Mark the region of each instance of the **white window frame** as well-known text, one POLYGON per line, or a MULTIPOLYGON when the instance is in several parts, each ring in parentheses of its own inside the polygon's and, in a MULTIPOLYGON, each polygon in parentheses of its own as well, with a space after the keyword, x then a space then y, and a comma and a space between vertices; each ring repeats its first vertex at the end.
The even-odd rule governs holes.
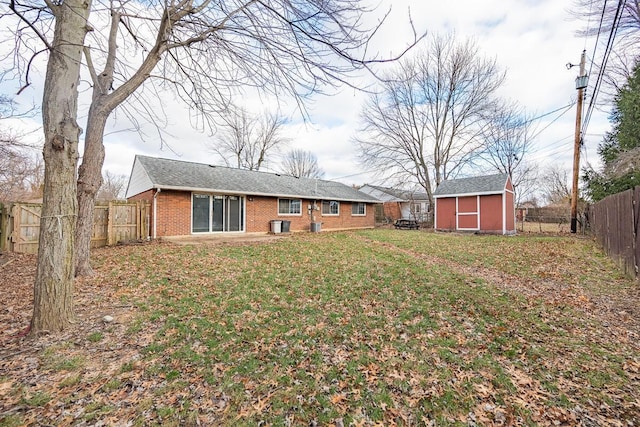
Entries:
POLYGON ((247 223, 246 222, 247 209, 245 196, 225 194, 208 193, 198 192, 192 192, 190 202, 191 218, 190 233, 196 235, 203 234, 226 233, 246 232, 247 223), (209 205, 209 220, 208 231, 193 231, 194 215, 193 207, 194 205, 194 197, 207 197, 209 205), (240 210, 241 216, 237 217, 239 218, 240 230, 234 231, 228 231, 224 229, 228 227, 227 218, 228 200, 232 197, 237 197, 240 204, 240 210), (213 207, 214 199, 223 199, 223 207, 222 230, 212 231, 213 221, 213 207))
POLYGON ((321 204, 321 212, 323 216, 339 216, 340 214, 340 202, 333 200, 323 200, 321 204), (331 210, 332 210, 332 206, 337 206, 337 212, 332 214, 331 210), (329 207, 328 208, 328 212, 325 212, 325 206, 329 207))
POLYGON ((352 213, 351 211, 352 216, 366 216, 366 203, 362 202, 353 202, 352 205, 352 213), (362 212, 363 210, 363 213, 355 212, 354 214, 354 208, 358 208, 361 206, 363 207, 362 212))
POLYGON ((278 216, 301 216, 302 214, 302 201, 301 199, 289 198, 280 198, 278 199, 277 200, 277 208, 278 216), (280 201, 286 200, 289 201, 289 212, 281 212, 280 209, 280 201), (291 209, 292 203, 290 203, 295 201, 299 202, 298 203, 299 208, 299 212, 291 212, 291 209))

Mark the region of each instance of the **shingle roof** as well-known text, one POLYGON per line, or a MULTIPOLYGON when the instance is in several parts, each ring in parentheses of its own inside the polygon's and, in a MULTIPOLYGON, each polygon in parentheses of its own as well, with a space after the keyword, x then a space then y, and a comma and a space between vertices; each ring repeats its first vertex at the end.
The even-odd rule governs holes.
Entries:
POLYGON ((481 193, 485 194, 498 193, 502 193, 506 187, 508 176, 507 174, 497 174, 493 175, 482 176, 442 181, 434 193, 434 196, 442 196, 468 194, 476 194, 481 193))
POLYGON ((320 179, 300 178, 272 173, 240 169, 182 161, 150 157, 137 155, 133 165, 135 170, 136 164, 143 167, 154 188, 196 191, 202 191, 250 195, 261 195, 279 197, 294 197, 314 199, 375 203, 380 201, 345 184, 320 179))
POLYGON ((386 193, 399 200, 405 201, 416 200, 430 200, 426 192, 412 191, 405 190, 387 187, 378 186, 367 184, 370 187, 378 190, 382 192, 386 193))

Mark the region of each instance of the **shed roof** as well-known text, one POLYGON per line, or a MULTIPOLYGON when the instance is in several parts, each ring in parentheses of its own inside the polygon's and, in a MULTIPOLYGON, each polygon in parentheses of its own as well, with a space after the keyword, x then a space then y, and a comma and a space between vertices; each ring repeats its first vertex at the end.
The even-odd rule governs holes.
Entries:
POLYGON ((438 197, 473 194, 495 194, 504 192, 509 178, 507 173, 490 175, 450 180, 442 181, 434 193, 434 197, 438 197))
POLYGON ((377 199, 350 186, 337 182, 317 179, 301 178, 273 173, 254 171, 183 161, 136 155, 127 190, 127 198, 153 188, 169 190, 200 191, 262 196, 287 197, 374 203, 380 203, 377 199))

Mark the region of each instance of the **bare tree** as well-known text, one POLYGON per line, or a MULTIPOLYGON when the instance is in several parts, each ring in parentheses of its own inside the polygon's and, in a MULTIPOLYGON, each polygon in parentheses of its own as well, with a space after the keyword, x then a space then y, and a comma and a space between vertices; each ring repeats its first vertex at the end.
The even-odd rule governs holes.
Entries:
POLYGON ((25 201, 41 197, 42 195, 42 186, 44 167, 42 160, 37 158, 30 153, 23 150, 5 148, 0 156, 0 201, 25 201))
POLYGON ((550 205, 565 203, 571 200, 571 194, 572 190, 570 185, 571 181, 570 175, 570 171, 557 164, 552 164, 543 170, 538 181, 541 193, 546 203, 550 205))
POLYGON ((324 177, 324 173, 318 164, 317 157, 312 152, 299 149, 295 149, 289 151, 284 158, 282 164, 281 169, 282 173, 290 175, 299 178, 317 178, 319 179, 324 177))
POLYGON ((527 161, 527 156, 532 146, 532 122, 527 118, 525 113, 514 103, 506 103, 504 104, 496 104, 495 109, 490 114, 490 119, 487 126, 482 130, 483 145, 473 162, 477 164, 487 164, 492 170, 510 175, 516 195, 516 204, 532 195, 537 175, 537 166, 527 161))
POLYGON ((109 171, 105 171, 103 178, 103 182, 99 191, 96 198, 98 200, 114 200, 118 199, 123 196, 126 187, 127 181, 127 176, 113 173, 109 171))
MULTIPOLYGON (((610 57, 603 72, 603 83, 602 90, 606 95, 606 102, 610 101, 629 78, 634 64, 640 54, 640 0, 613 1, 595 2, 591 0, 574 0, 573 16, 585 24, 578 32, 580 37, 590 36, 596 38, 603 54, 608 43, 612 41, 610 57)), ((594 64, 593 74, 599 73, 604 57, 591 58, 594 64)), ((595 84, 595 75, 590 80, 590 84, 595 84)))
POLYGON ((221 113, 222 126, 215 140, 210 146, 213 152, 217 154, 228 166, 232 165, 238 168, 253 170, 259 170, 263 163, 274 150, 288 143, 289 139, 282 135, 282 128, 286 122, 285 118, 275 113, 266 113, 262 115, 253 115, 244 108, 240 107, 230 106, 226 112, 221 113))
POLYGON ((36 155, 36 147, 23 141, 24 135, 17 132, 6 124, 7 119, 18 116, 13 100, 0 94, 0 201, 10 201, 27 200, 41 196, 41 190, 43 167, 43 163, 36 155))
MULTIPOLYGON (((139 116, 159 116, 145 101, 144 90, 137 92, 143 85, 152 91, 164 88, 170 89, 193 109, 196 123, 214 128, 216 115, 226 109, 238 88, 248 87, 278 95, 284 93, 295 96, 301 106, 306 96, 319 92, 325 87, 348 82, 353 72, 382 60, 365 58, 368 42, 381 23, 365 29, 362 18, 370 11, 357 0, 331 0, 320 3, 307 0, 280 0, 273 2, 250 0, 229 0, 218 2, 207 0, 188 0, 177 2, 154 0, 141 5, 135 1, 96 1, 97 6, 89 9, 96 17, 91 37, 93 46, 85 46, 84 53, 93 88, 93 95, 88 114, 83 159, 78 172, 78 215, 76 269, 78 275, 91 274, 89 255, 95 196, 102 182, 101 170, 104 160, 103 135, 107 119, 117 107, 137 122, 139 116)), ((43 10, 47 10, 48 0, 41 4, 15 2, 15 9, 37 32, 43 10), (24 16, 31 11, 30 19, 24 16)))
MULTIPOLYGON (((367 57, 368 42, 382 23, 366 28, 364 16, 370 11, 357 0, 331 0, 320 2, 305 0, 280 0, 269 2, 254 0, 199 1, 191 0, 172 2, 153 0, 141 4, 137 2, 96 0, 94 8, 90 0, 40 1, 26 2, 12 0, 9 7, 25 24, 16 28, 16 71, 24 73, 27 86, 33 56, 43 51, 49 54, 43 108, 45 135, 45 188, 36 291, 36 309, 32 326, 34 331, 63 329, 72 315, 72 269, 68 268, 76 256, 75 271, 79 274, 90 274, 89 255, 95 197, 102 183, 101 171, 104 160, 103 136, 107 119, 116 108, 123 107, 126 100, 142 100, 136 92, 143 84, 150 89, 170 88, 196 112, 193 117, 210 125, 216 113, 225 109, 237 88, 251 87, 278 95, 285 93, 294 96, 301 106, 306 96, 341 83, 348 83, 353 72, 383 60, 367 57), (87 121, 84 153, 76 184, 68 181, 76 172, 79 127, 77 123, 77 90, 83 50, 93 89, 87 121), (93 46, 85 46, 84 39, 90 30, 93 46), (55 18, 55 26, 45 19, 48 13, 55 18), (40 289, 52 289, 51 294, 42 295, 40 289), (77 205, 68 198, 77 194, 77 205), (90 11, 96 18, 88 22, 90 11)), ((141 112, 154 113, 146 102, 138 102, 141 112)))
POLYGON ((493 59, 487 59, 479 56, 477 46, 470 40, 458 44, 453 36, 434 36, 427 47, 416 54, 414 58, 405 60, 395 71, 386 76, 379 92, 371 96, 365 104, 361 118, 363 125, 355 140, 359 147, 361 162, 368 167, 400 175, 408 179, 417 181, 429 197, 430 205, 433 206, 433 187, 457 172, 469 159, 470 154, 480 145, 480 134, 486 123, 487 112, 493 109, 496 91, 504 81, 505 75, 493 59))

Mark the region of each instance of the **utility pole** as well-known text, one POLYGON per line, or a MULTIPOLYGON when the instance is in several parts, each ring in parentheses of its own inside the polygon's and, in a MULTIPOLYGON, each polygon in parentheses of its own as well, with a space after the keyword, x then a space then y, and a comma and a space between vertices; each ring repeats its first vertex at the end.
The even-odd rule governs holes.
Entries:
MULTIPOLYGON (((578 192, 580 151, 582 140, 581 130, 582 120, 582 110, 584 90, 587 86, 588 78, 585 74, 586 50, 583 50, 580 63, 580 71, 576 81, 576 88, 578 91, 575 130, 573 168, 573 178, 571 204, 571 233, 577 233, 577 212, 578 192)), ((573 67, 572 63, 567 65, 569 68, 573 67)))

